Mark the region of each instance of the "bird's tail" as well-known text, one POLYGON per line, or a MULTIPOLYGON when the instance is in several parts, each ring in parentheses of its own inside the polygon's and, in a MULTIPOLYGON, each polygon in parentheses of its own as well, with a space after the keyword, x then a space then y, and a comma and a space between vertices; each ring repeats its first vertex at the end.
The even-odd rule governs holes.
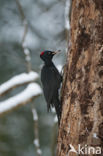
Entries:
POLYGON ((61 106, 61 100, 60 102, 59 98, 56 98, 54 102, 54 105, 56 112, 58 120, 58 124, 60 124, 61 114, 62 109, 61 106))

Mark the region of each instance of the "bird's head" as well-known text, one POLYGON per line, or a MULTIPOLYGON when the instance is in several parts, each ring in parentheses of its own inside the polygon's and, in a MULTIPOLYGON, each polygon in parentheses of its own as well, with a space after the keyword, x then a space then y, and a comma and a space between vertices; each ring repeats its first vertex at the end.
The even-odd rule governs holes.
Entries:
POLYGON ((46 50, 46 51, 41 52, 40 57, 44 62, 49 61, 51 61, 54 55, 60 52, 61 51, 50 51, 46 50))

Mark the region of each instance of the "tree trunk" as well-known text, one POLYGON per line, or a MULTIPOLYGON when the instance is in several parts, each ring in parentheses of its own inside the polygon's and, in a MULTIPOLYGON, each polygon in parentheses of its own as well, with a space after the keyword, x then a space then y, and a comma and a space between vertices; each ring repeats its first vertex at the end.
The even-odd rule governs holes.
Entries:
POLYGON ((73 146, 76 150, 78 152, 78 146, 85 147, 81 153, 78 153, 79 155, 83 155, 83 154, 92 156, 94 153, 89 150, 89 146, 95 148, 95 153, 99 146, 102 151, 102 154, 96 153, 99 155, 103 155, 103 0, 72 0, 71 24, 71 34, 70 38, 71 46, 67 57, 68 57, 64 76, 63 89, 62 102, 63 106, 62 115, 59 131, 58 141, 57 154, 59 156, 71 156, 78 155, 74 152, 70 152, 71 146, 73 146))

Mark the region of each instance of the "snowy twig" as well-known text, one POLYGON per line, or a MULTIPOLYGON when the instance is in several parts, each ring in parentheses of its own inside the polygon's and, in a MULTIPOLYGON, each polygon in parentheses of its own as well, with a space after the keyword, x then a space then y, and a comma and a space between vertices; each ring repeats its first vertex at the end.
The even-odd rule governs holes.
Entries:
POLYGON ((22 47, 25 55, 25 59, 27 67, 27 72, 30 72, 31 70, 31 61, 30 63, 31 59, 30 54, 30 50, 27 48, 25 44, 22 44, 22 47))
POLYGON ((68 52, 68 49, 70 45, 69 45, 70 31, 70 20, 71 12, 72 0, 66 0, 65 9, 65 23, 66 37, 66 43, 67 41, 66 45, 67 43, 66 48, 66 52, 68 52))
POLYGON ((10 90, 18 86, 26 84, 34 81, 38 78, 38 74, 36 72, 32 71, 29 73, 24 73, 17 75, 13 77, 9 80, 1 85, 0 86, 0 96, 6 93, 10 90))
POLYGON ((13 109, 16 107, 23 105, 30 101, 35 97, 41 94, 42 92, 41 88, 40 87, 37 83, 30 83, 25 90, 20 93, 10 98, 9 99, 2 102, 0 102, 0 115, 13 109))
POLYGON ((52 133, 52 137, 51 150, 51 154, 52 156, 56 155, 56 151, 57 139, 57 128, 58 122, 57 115, 55 115, 54 118, 53 126, 52 133))
POLYGON ((51 112, 52 112, 54 116, 53 125, 52 132, 52 136, 51 149, 51 154, 52 156, 56 155, 56 153, 55 155, 56 151, 57 137, 57 130, 58 120, 54 106, 51 110, 51 112))
POLYGON ((27 71, 30 72, 31 68, 31 64, 30 60, 31 62, 30 51, 26 46, 25 42, 28 30, 28 23, 24 14, 24 12, 20 3, 19 0, 16 0, 17 5, 18 7, 18 11, 19 9, 20 14, 24 27, 24 29, 22 39, 21 44, 25 57, 27 67, 27 71))
POLYGON ((70 6, 70 2, 71 4, 70 0, 66 0, 65 9, 65 27, 69 32, 70 26, 69 16, 70 6))
MULTIPOLYGON (((24 25, 24 31, 21 44, 25 57, 26 62, 27 66, 27 71, 30 72, 31 70, 31 64, 30 60, 31 62, 30 52, 25 43, 26 36, 28 31, 28 24, 26 19, 21 5, 19 1, 20 0, 16 0, 17 2, 18 7, 22 20, 22 21, 24 25)), ((39 138, 38 123, 38 116, 37 112, 35 108, 32 108, 33 117, 34 123, 34 133, 35 137, 34 141, 35 149, 36 147, 37 156, 41 156, 42 152, 40 148, 39 138)))
POLYGON ((42 152, 40 148, 39 137, 38 124, 38 116, 37 112, 35 108, 32 108, 32 111, 34 123, 34 137, 35 135, 34 144, 36 149, 37 155, 37 156, 41 156, 42 152))

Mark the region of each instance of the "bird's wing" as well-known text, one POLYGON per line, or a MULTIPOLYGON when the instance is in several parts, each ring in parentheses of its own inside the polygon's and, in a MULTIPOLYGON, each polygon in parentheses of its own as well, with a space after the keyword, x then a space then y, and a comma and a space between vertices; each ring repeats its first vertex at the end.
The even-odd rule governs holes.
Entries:
POLYGON ((53 105, 53 101, 56 96, 58 96, 58 90, 60 86, 61 80, 62 82, 61 76, 55 66, 50 67, 46 68, 44 67, 42 70, 41 76, 41 80, 43 85, 44 95, 48 105, 48 110, 50 107, 50 105, 53 105))

